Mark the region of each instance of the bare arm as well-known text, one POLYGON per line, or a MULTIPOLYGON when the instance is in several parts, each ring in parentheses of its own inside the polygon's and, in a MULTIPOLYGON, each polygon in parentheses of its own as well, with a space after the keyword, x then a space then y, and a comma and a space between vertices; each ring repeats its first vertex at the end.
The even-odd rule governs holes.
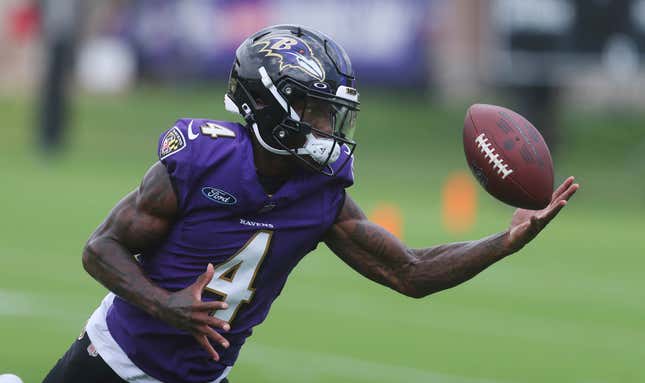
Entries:
POLYGON ((336 222, 328 233, 325 242, 342 260, 363 275, 377 282, 392 288, 408 296, 421 297, 452 287, 471 278, 491 264, 511 253, 505 246, 505 232, 477 241, 447 244, 423 249, 410 249, 386 230, 376 224, 370 222, 353 200, 347 195, 345 204, 336 222))
POLYGON ((159 287, 146 277, 133 255, 154 247, 164 240, 175 220, 177 213, 177 199, 165 167, 157 161, 146 174, 139 188, 126 196, 115 206, 105 220, 90 237, 83 251, 83 264, 87 272, 111 291, 155 317, 177 327, 191 332, 200 344, 216 358, 217 354, 207 340, 206 335, 227 347, 229 343, 209 326, 230 329, 227 323, 209 315, 214 310, 226 308, 226 304, 222 302, 201 302, 201 292, 212 276, 214 271, 211 265, 194 284, 183 290, 173 293, 159 287))
POLYGON ((138 189, 130 193, 120 201, 90 237, 83 252, 83 265, 88 273, 110 290, 154 316, 158 316, 161 303, 168 299, 169 293, 153 284, 142 272, 132 255, 141 252, 161 242, 173 223, 177 208, 176 198, 172 188, 166 187, 167 175, 164 166, 156 163, 147 173, 138 189))
POLYGON ((381 227, 369 221, 353 200, 348 196, 336 222, 326 234, 325 242, 342 260, 367 278, 392 288, 406 295, 419 298, 455 286, 468 280, 497 261, 519 250, 537 235, 542 228, 556 215, 578 188, 571 177, 555 191, 551 204, 546 209, 536 212, 519 209, 515 212, 511 225, 508 230, 479 240, 464 242, 445 244, 423 249, 411 249, 394 236, 381 227))

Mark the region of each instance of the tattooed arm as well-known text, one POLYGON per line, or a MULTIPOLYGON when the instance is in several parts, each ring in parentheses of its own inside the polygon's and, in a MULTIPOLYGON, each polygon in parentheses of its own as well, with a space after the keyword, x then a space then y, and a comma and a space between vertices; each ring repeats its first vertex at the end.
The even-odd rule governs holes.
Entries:
POLYGON ((411 249, 383 228, 369 221, 353 200, 347 195, 343 207, 335 223, 326 234, 325 241, 329 248, 345 262, 360 273, 370 279, 409 296, 420 298, 439 291, 453 287, 470 279, 495 262, 519 250, 536 236, 558 213, 578 188, 571 176, 554 192, 552 201, 548 207, 540 211, 517 209, 513 216, 510 227, 506 231, 475 241, 445 244, 423 249, 411 249))
POLYGON ((209 315, 212 311, 226 308, 226 302, 201 302, 202 289, 210 282, 214 272, 212 265, 208 266, 207 271, 199 277, 195 283, 185 289, 172 293, 157 286, 146 277, 133 255, 160 244, 166 237, 178 212, 177 199, 165 166, 158 162, 147 171, 139 188, 129 194, 116 205, 105 220, 90 237, 83 251, 83 265, 87 272, 111 291, 155 317, 181 329, 191 332, 195 338, 211 355, 214 359, 218 359, 218 355, 208 341, 207 336, 227 347, 229 343, 209 326, 230 329, 227 323, 209 315))

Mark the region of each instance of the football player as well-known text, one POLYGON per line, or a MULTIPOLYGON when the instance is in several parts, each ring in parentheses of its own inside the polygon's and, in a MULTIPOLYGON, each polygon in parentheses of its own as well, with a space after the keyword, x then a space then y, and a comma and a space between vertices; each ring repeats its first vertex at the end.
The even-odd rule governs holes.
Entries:
POLYGON ((252 328, 262 322, 296 264, 322 241, 347 264, 366 277, 410 297, 421 297, 458 285, 527 244, 554 218, 578 188, 570 177, 555 191, 551 204, 543 211, 516 210, 508 230, 479 240, 413 250, 368 218, 344 190, 353 184, 354 127, 360 103, 352 66, 344 50, 325 34, 292 24, 269 27, 252 35, 238 47, 225 100, 225 109, 241 115, 247 124, 190 118, 180 119, 159 138, 158 161, 147 171, 139 187, 123 198, 91 236, 82 254, 85 270, 111 291, 91 316, 83 333, 46 377, 44 382, 224 382, 252 328))

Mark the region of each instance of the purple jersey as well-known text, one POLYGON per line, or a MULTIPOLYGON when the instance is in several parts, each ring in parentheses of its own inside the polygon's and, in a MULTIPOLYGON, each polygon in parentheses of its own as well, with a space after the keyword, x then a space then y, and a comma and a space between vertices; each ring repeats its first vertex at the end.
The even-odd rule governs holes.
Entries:
MULTIPOLYGON (((155 319, 136 307, 117 297, 107 315, 106 321, 111 335, 131 360, 149 375, 165 382, 202 382, 214 380, 225 367, 233 365, 244 342, 254 327, 264 320, 272 303, 280 293, 290 272, 302 258, 316 247, 322 236, 334 221, 344 201, 344 189, 353 183, 352 161, 333 177, 302 170, 292 177, 272 197, 266 194, 258 180, 254 164, 252 142, 245 127, 235 123, 205 120, 182 119, 160 137, 158 152, 161 162, 166 166, 178 197, 181 214, 164 242, 156 250, 141 255, 141 265, 146 275, 158 285, 171 291, 180 290, 192 284, 211 262, 215 267, 215 274, 204 295, 203 300, 226 299, 229 309, 216 312, 214 316, 231 321, 231 330, 224 334, 231 344, 227 350, 212 342, 221 358, 219 363, 213 362, 191 335, 155 319)), ((345 147, 338 161, 331 165, 336 170, 346 160, 348 151, 345 147)))

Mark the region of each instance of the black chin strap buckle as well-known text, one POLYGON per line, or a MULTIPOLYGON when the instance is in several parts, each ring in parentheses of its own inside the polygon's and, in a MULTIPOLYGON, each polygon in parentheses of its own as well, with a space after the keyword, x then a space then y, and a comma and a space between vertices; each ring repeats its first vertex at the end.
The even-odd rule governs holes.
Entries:
POLYGON ((251 109, 247 103, 243 103, 241 107, 242 110, 244 114, 243 117, 246 122, 250 125, 256 122, 254 116, 254 115, 251 109))

